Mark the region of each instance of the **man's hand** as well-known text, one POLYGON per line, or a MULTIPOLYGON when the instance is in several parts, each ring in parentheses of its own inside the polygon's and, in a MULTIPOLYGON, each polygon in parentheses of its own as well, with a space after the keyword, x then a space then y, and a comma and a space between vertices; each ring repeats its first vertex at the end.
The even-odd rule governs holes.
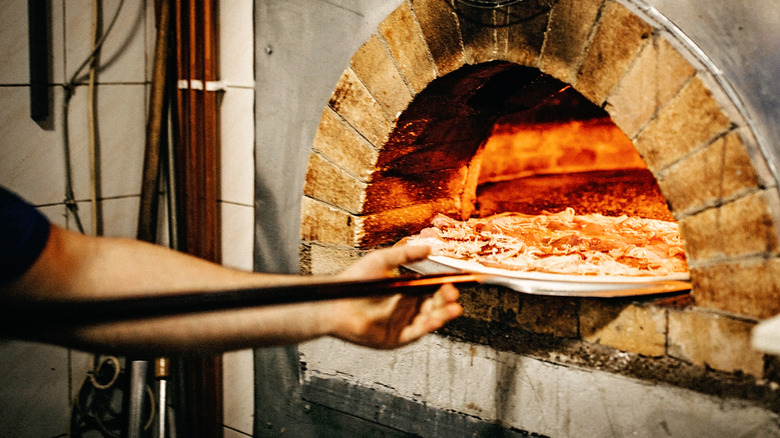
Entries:
MULTIPOLYGON (((453 285, 444 285, 433 295, 426 297, 407 296, 400 293, 390 297, 343 300, 338 301, 337 327, 332 336, 357 344, 380 349, 391 349, 411 343, 426 334, 440 328, 449 321, 461 315, 462 307, 457 302, 460 293, 453 285)), ((378 278, 390 275, 399 265, 419 260, 427 256, 430 249, 422 246, 402 246, 374 251, 361 259, 339 275, 342 279, 378 278)))

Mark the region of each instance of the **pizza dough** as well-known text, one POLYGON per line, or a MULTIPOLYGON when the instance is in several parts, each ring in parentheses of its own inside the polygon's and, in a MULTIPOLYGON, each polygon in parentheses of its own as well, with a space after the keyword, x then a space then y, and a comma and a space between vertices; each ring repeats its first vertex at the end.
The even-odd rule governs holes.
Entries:
POLYGON ((659 277, 689 273, 678 225, 674 222, 625 216, 611 217, 598 214, 577 215, 570 207, 558 213, 534 215, 518 213, 504 213, 484 218, 475 218, 459 221, 440 214, 433 219, 430 227, 407 239, 406 244, 422 243, 431 247, 433 255, 477 262, 483 266, 515 271, 594 276, 659 277))

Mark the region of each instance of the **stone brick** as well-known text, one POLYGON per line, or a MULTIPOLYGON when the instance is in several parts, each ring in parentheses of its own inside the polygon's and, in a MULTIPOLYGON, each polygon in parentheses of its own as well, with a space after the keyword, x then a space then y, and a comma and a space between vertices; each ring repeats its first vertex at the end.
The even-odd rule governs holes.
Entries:
POLYGON ((576 72, 584 55, 588 39, 604 0, 559 0, 553 7, 550 14, 550 21, 540 61, 540 69, 544 72, 568 83, 573 83, 576 72))
POLYGON ((550 335, 567 338, 577 338, 578 330, 577 305, 575 300, 556 297, 537 296, 522 294, 510 289, 502 287, 480 285, 469 287, 460 286, 461 294, 460 302, 464 309, 464 317, 493 323, 498 327, 506 327, 532 333, 550 335))
POLYGON ((714 264, 691 268, 691 276, 693 283, 693 294, 697 306, 720 310, 734 314, 757 318, 767 318, 780 314, 780 259, 776 258, 766 259, 762 257, 750 260, 744 260, 714 264))
POLYGON ((383 155, 389 151, 400 149, 406 151, 417 148, 418 138, 428 125, 435 124, 436 120, 427 117, 410 119, 405 118, 421 100, 425 100, 423 96, 418 95, 414 103, 397 122, 390 136, 382 149, 383 155))
POLYGON ((302 275, 307 275, 311 273, 311 245, 307 242, 301 242, 299 246, 299 260, 300 266, 299 273, 302 275))
POLYGON ((701 309, 692 308, 687 310, 669 310, 668 355, 701 366, 708 366, 714 369, 729 372, 741 371, 759 377, 763 375, 763 354, 752 349, 750 339, 750 333, 755 323, 711 312, 701 309))
POLYGON ((347 69, 341 76, 329 101, 329 106, 342 117, 376 147, 383 145, 394 125, 373 97, 351 69, 347 69))
POLYGON ((496 42, 497 57, 521 65, 537 67, 539 62, 549 19, 550 7, 547 0, 537 0, 533 1, 525 1, 518 5, 509 6, 497 15, 496 42))
POLYGON ((325 275, 334 274, 343 271, 360 257, 360 253, 352 248, 341 246, 334 246, 314 244, 310 246, 310 260, 311 268, 309 273, 315 275, 325 275))
POLYGON ((616 349, 655 357, 664 356, 666 347, 666 309, 653 306, 643 306, 617 301, 610 301, 589 299, 581 301, 580 310, 580 336, 586 341, 608 346, 616 349))
POLYGON ((424 127, 424 131, 422 132, 417 140, 418 143, 433 144, 450 144, 474 140, 484 141, 490 135, 492 128, 492 124, 487 122, 483 117, 464 116, 449 118, 439 118, 440 111, 431 113, 436 116, 433 122, 424 127))
POLYGON ((516 327, 515 320, 519 305, 519 298, 518 294, 505 288, 489 286, 458 286, 461 293, 459 301, 464 309, 463 316, 471 319, 488 322, 511 322, 510 327, 516 327), (510 315, 512 320, 508 321, 504 315, 510 315))
POLYGON ((353 176, 326 160, 314 151, 309 157, 305 180, 304 191, 305 195, 324 202, 336 207, 342 208, 353 214, 359 213, 362 207, 366 184, 361 182, 353 176))
POLYGON ((370 143, 345 122, 330 108, 326 108, 323 112, 313 143, 313 148, 321 153, 338 166, 356 175, 364 182, 368 180, 375 168, 378 152, 370 143))
POLYGON ((606 108, 615 123, 630 138, 634 138, 642 126, 646 124, 659 108, 669 101, 695 73, 695 68, 664 38, 657 36, 652 39, 652 44, 645 45, 635 63, 629 68, 621 81, 608 98, 606 108))
POLYGON ((429 225, 431 220, 437 213, 458 214, 460 210, 458 199, 446 198, 448 199, 431 200, 430 202, 397 209, 389 210, 356 218, 357 224, 356 238, 361 249, 370 249, 395 243, 402 238, 415 234, 421 229, 429 225))
POLYGON ((519 327, 524 330, 536 333, 571 338, 578 337, 578 320, 577 305, 575 300, 558 297, 552 297, 525 295, 510 291, 518 295, 518 307, 516 319, 519 327))
POLYGON ((659 186, 668 200, 673 211, 682 213, 694 209, 702 209, 707 206, 719 204, 747 190, 757 188, 758 181, 746 148, 739 135, 733 132, 717 140, 705 148, 685 158, 668 169, 659 181, 659 186))
POLYGON ((411 101, 412 96, 408 86, 402 77, 392 58, 383 45, 378 36, 372 35, 357 51, 350 61, 350 66, 357 76, 365 85, 368 90, 390 119, 395 120, 411 101))
POLYGON ((471 7, 464 4, 456 4, 456 11, 458 12, 459 24, 466 62, 470 64, 476 64, 488 62, 497 59, 496 32, 495 22, 497 13, 495 9, 471 7))
POLYGON ((302 241, 319 242, 325 244, 356 246, 356 222, 355 216, 311 198, 304 196, 301 202, 301 237, 302 241))
POLYGON ((366 214, 418 204, 427 203, 430 199, 456 198, 460 196, 466 179, 466 171, 465 166, 459 169, 425 173, 400 177, 393 177, 383 178, 369 184, 366 190, 366 200, 362 213, 366 214))
POLYGON ((465 64, 463 47, 460 37, 457 16, 448 3, 440 0, 411 0, 412 8, 422 31, 432 57, 437 67, 438 76, 440 77, 458 69, 465 64))
POLYGON ((652 34, 652 27, 625 7, 615 1, 609 1, 605 6, 598 28, 588 48, 584 60, 576 77, 575 88, 593 102, 599 105, 604 101, 612 88, 616 85, 638 53, 641 48, 652 34))
POLYGON ((778 238, 770 204, 766 201, 768 197, 777 196, 775 190, 768 193, 757 192, 723 205, 719 208, 706 210, 692 216, 679 220, 681 233, 685 243, 687 257, 692 263, 710 260, 721 260, 726 258, 751 256, 774 252, 778 247, 778 238))
POLYGON ((376 166, 384 172, 396 175, 413 175, 437 170, 456 169, 467 165, 482 142, 482 138, 449 144, 429 145, 422 147, 411 147, 407 150, 399 149, 381 154, 376 166))
POLYGON ((432 81, 436 78, 436 67, 433 62, 420 28, 408 2, 404 2, 379 25, 378 30, 386 42, 402 73, 415 93, 420 92, 432 81))
POLYGON ((649 167, 655 174, 682 158, 694 149, 704 145, 730 128, 731 122, 722 111, 710 92, 698 77, 694 77, 648 124, 635 140, 635 145, 649 167))

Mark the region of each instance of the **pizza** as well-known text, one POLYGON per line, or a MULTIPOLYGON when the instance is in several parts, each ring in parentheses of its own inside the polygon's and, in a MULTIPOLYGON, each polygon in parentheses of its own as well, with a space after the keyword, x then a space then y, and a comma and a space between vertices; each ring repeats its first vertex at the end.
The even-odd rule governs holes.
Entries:
POLYGON ((432 247, 432 255, 476 262, 482 266, 507 270, 557 274, 595 276, 656 277, 688 274, 688 267, 678 225, 674 222, 626 216, 613 217, 596 214, 577 215, 571 207, 560 212, 535 215, 510 212, 483 218, 472 218, 461 222, 439 213, 432 221, 430 227, 407 239, 406 244, 424 244, 432 247))

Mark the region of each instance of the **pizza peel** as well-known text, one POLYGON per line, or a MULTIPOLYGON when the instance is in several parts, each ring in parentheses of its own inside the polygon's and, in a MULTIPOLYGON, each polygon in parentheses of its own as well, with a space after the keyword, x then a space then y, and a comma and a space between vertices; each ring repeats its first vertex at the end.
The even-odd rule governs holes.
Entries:
POLYGON ((690 284, 684 281, 618 282, 607 283, 555 282, 476 273, 458 272, 453 269, 445 270, 440 264, 430 265, 424 261, 405 266, 418 274, 363 280, 337 280, 214 291, 199 291, 172 293, 151 293, 130 297, 108 298, 85 300, 48 300, 31 303, 9 303, 0 310, 0 337, 39 330, 168 316, 254 307, 347 298, 390 296, 399 293, 412 296, 425 296, 433 293, 444 284, 463 285, 498 285, 526 294, 553 296, 609 298, 667 294, 690 290, 690 284))
POLYGON ((663 277, 620 277, 576 275, 564 275, 505 270, 479 266, 475 264, 442 257, 429 257, 421 261, 405 265, 407 269, 425 275, 439 274, 444 275, 448 274, 453 275, 467 272, 474 276, 474 281, 481 284, 502 286, 524 294, 549 296, 607 298, 634 297, 687 292, 691 289, 687 274, 663 277))
POLYGON ((346 280, 306 281, 302 283, 211 291, 197 291, 170 293, 157 293, 151 292, 130 297, 118 297, 91 299, 70 299, 64 300, 48 299, 35 302, 9 302, 0 309, 0 338, 7 335, 61 327, 76 326, 214 311, 349 298, 390 296, 399 293, 415 296, 431 295, 444 284, 477 283, 476 276, 469 274, 443 274, 421 275, 417 274, 364 280, 346 280))

